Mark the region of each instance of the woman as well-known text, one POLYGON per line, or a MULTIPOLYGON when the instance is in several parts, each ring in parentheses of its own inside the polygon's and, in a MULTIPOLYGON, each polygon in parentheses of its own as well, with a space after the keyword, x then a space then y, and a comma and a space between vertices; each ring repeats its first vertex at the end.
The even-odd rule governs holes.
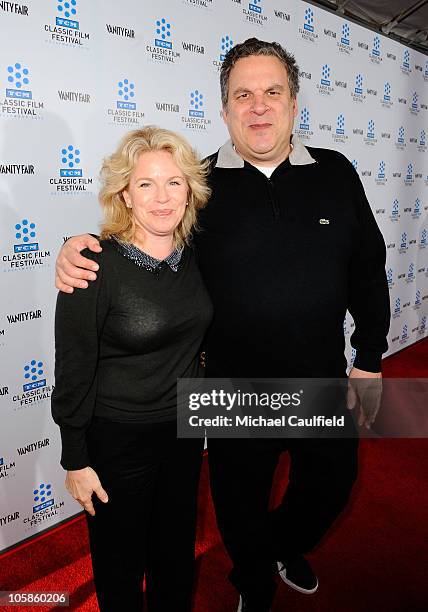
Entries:
POLYGON ((62 443, 61 465, 67 470, 66 487, 86 510, 96 591, 101 611, 134 611, 142 608, 141 579, 145 576, 149 611, 190 612, 193 574, 197 487, 203 447, 203 440, 176 440, 176 379, 200 377, 199 351, 202 338, 212 316, 212 306, 196 265, 189 243, 198 210, 204 206, 210 193, 205 180, 206 166, 200 163, 190 145, 180 136, 164 129, 149 127, 126 135, 113 155, 105 160, 101 172, 100 202, 105 216, 101 231, 102 253, 85 252, 100 264, 99 278, 87 289, 58 295, 55 328, 56 351, 55 388, 52 398, 52 414, 61 431, 62 443))

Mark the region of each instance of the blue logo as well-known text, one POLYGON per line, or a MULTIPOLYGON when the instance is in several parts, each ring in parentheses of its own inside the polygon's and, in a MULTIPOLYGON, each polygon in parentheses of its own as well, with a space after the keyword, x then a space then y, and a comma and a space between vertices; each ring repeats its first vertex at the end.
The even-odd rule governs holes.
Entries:
POLYGON ((402 329, 401 340, 403 342, 407 341, 409 337, 408 334, 408 325, 406 324, 404 324, 402 329))
POLYGON ((60 16, 56 18, 56 25, 74 29, 77 30, 79 29, 79 24, 76 20, 77 12, 76 8, 77 4, 77 0, 56 0, 58 13, 60 16))
POLYGON ((309 130, 310 128, 309 121, 310 115, 309 110, 305 107, 301 110, 300 117, 300 126, 299 126, 301 130, 309 130))
POLYGON ((38 243, 34 241, 36 237, 36 227, 35 223, 31 222, 27 219, 24 219, 20 223, 15 224, 15 236, 16 240, 21 241, 17 244, 14 244, 14 253, 17 253, 33 251, 38 251, 39 247, 38 243))
POLYGON ((411 106, 412 110, 417 112, 418 110, 418 94, 415 92, 414 91, 412 98, 412 102, 411 106))
POLYGON ((343 114, 341 114, 337 117, 336 134, 341 135, 343 135, 345 132, 345 119, 343 114))
POLYGON ((204 112, 202 109, 204 105, 204 96, 199 90, 195 90, 190 93, 190 100, 189 117, 193 117, 204 118, 204 112))
POLYGON ((350 360, 350 364, 348 364, 352 367, 354 363, 356 356, 356 349, 354 348, 352 348, 350 360))
POLYGON ((426 60, 425 69, 425 75, 424 73, 425 78, 428 78, 428 60, 426 60))
POLYGON ((360 74, 359 73, 356 77, 355 84, 355 88, 354 90, 356 94, 360 94, 360 96, 363 92, 362 85, 363 87, 363 76, 360 74))
POLYGON ((372 55, 379 57, 380 55, 380 38, 377 34, 374 38, 373 44, 372 55))
POLYGON ((369 120, 368 124, 367 133, 367 138, 370 139, 374 139, 375 137, 375 125, 373 120, 369 120))
POLYGON ((172 49, 171 34, 171 24, 167 22, 166 18, 161 18, 155 22, 155 46, 167 49, 172 49))
POLYGON ((54 500, 52 496, 52 485, 50 484, 41 483, 37 488, 33 490, 33 500, 36 504, 33 508, 33 514, 37 513, 44 509, 54 505, 54 500))
POLYGON ((128 81, 130 80, 126 78, 118 82, 117 86, 118 90, 117 108, 119 109, 136 110, 136 103, 131 101, 135 96, 135 83, 128 81))
POLYGON ((44 373, 43 366, 43 362, 39 361, 33 359, 30 363, 25 365, 23 369, 24 373, 24 378, 27 382, 23 386, 24 392, 39 388, 46 386, 46 380, 47 379, 43 378, 44 373))
POLYGON ((388 287, 390 288, 394 285, 393 274, 393 268, 389 268, 387 272, 387 277, 388 287))
POLYGON ((410 70, 410 54, 408 49, 404 50, 403 61, 403 67, 408 70, 409 68, 410 70))
POLYGON ((384 161, 380 161, 379 165, 378 174, 377 176, 379 180, 381 180, 385 179, 385 168, 386 166, 384 161))
POLYGON ((345 22, 342 27, 342 33, 341 42, 344 46, 345 45, 349 46, 350 42, 350 29, 349 24, 345 22))
POLYGON ((397 220, 399 216, 399 203, 398 199, 394 199, 392 207, 391 217, 395 220, 397 220))
POLYGON ((321 81, 320 79, 321 84, 326 86, 330 86, 330 68, 326 63, 322 68, 322 72, 321 81))
POLYGON ((251 0, 253 1, 249 3, 249 10, 250 10, 259 14, 263 13, 262 12, 262 7, 258 5, 262 4, 261 3, 261 0, 251 0))
POLYGON ((415 201, 414 208, 412 216, 414 218, 419 218, 420 214, 421 214, 420 205, 421 203, 419 198, 417 197, 415 201))
POLYGON ((391 95, 391 86, 387 81, 384 86, 384 94, 383 98, 384 102, 390 102, 391 98, 390 93, 391 95))
POLYGON ((0 457, 0 465, 1 467, 4 463, 4 458, 2 457, 0 457))
POLYGON ((401 236, 400 245, 400 249, 405 250, 407 250, 407 233, 405 232, 403 232, 401 236))
POLYGON ((355 170, 358 170, 358 161, 355 159, 353 159, 352 162, 352 164, 355 170))
POLYGON ((398 143, 404 145, 405 141, 404 140, 405 135, 405 131, 403 126, 401 126, 398 131, 398 135, 397 140, 398 143))
POLYGON ((32 99, 32 92, 27 88, 30 82, 29 75, 29 69, 18 62, 14 64, 7 66, 7 81, 9 85, 6 89, 6 97, 12 98, 27 99, 27 100, 32 99))
POLYGON ((401 300, 398 296, 395 301, 395 304, 393 310, 393 314, 395 317, 400 315, 401 313, 401 300))
POLYGON ((420 332, 423 333, 424 333, 426 328, 427 316, 425 315, 421 318, 420 327, 420 332))
POLYGON ((304 21, 304 30, 308 31, 309 32, 314 32, 314 15, 313 10, 309 7, 305 10, 304 21))
POLYGON ((406 181, 413 181, 413 167, 411 163, 409 163, 407 167, 406 181))
POLYGON ((84 172, 78 167, 80 164, 80 150, 75 148, 73 145, 69 145, 61 149, 61 161, 66 167, 60 168, 60 177, 82 177, 84 172))
POLYGON ((420 143, 419 141, 420 146, 426 146, 426 133, 424 129, 422 129, 420 135, 420 143))
POLYGON ((220 61, 224 61, 226 55, 228 51, 232 48, 234 44, 232 39, 227 35, 221 38, 220 43, 220 61))
POLYGON ((421 291, 419 290, 416 291, 414 306, 418 307, 419 306, 421 305, 421 291))
POLYGON ((414 270, 414 263, 410 263, 408 270, 407 279, 408 283, 409 282, 413 281, 415 277, 414 270))
POLYGON ((420 248, 425 248, 427 245, 428 237, 428 233, 426 228, 423 228, 421 231, 420 242, 419 244, 420 248))

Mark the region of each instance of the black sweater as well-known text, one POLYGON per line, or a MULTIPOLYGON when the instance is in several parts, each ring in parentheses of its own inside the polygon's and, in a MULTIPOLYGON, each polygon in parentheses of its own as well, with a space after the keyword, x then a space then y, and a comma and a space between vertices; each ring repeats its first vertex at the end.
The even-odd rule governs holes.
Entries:
POLYGON ((79 469, 89 465, 86 446, 85 433, 94 414, 114 421, 148 423, 174 420, 176 416, 176 380, 180 377, 200 377, 199 351, 203 335, 212 317, 212 306, 196 265, 193 252, 185 247, 177 273, 164 263, 159 271, 153 272, 139 266, 124 256, 111 241, 102 241, 103 251, 99 255, 86 250, 83 255, 97 261, 100 267, 96 281, 89 283, 89 289, 75 289, 73 294, 58 293, 55 326, 56 360, 55 369, 55 387, 52 397, 52 412, 55 422, 60 425, 62 441, 62 466, 66 469, 79 469))
POLYGON ((315 163, 294 164, 288 159, 275 169, 270 179, 246 161, 240 168, 236 161, 229 164, 220 161, 221 155, 212 156, 211 185, 213 192, 207 208, 202 211, 200 221, 202 229, 196 240, 198 263, 214 305, 214 318, 206 339, 207 375, 213 377, 340 377, 345 375, 346 367, 343 326, 346 309, 350 311, 355 321, 355 329, 351 341, 357 352, 354 366, 367 371, 380 371, 381 354, 387 349, 386 337, 389 326, 389 297, 385 272, 385 246, 358 176, 351 163, 341 154, 331 150, 307 148, 315 163))

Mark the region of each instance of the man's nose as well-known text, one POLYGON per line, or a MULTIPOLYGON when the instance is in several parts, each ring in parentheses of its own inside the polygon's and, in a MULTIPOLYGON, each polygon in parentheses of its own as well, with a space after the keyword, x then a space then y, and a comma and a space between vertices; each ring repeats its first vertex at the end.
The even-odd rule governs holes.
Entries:
POLYGON ((268 101, 265 96, 264 94, 256 94, 253 98, 253 102, 251 110, 257 114, 262 114, 267 111, 269 107, 268 105, 268 101))

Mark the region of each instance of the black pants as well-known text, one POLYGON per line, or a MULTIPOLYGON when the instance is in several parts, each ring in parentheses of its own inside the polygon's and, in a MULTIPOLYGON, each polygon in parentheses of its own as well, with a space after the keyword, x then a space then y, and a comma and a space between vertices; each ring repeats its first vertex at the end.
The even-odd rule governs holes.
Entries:
POLYGON ((296 554, 309 552, 319 541, 345 506, 357 475, 358 457, 358 439, 319 439, 294 440, 242 439, 209 439, 208 446, 211 486, 219 529, 233 565, 230 580, 243 596, 263 606, 270 605, 276 588, 274 579, 277 561, 284 561, 296 554), (288 487, 281 504, 270 513, 268 508, 274 474, 280 455, 285 450, 289 451, 291 463, 288 487))
POLYGON ((203 440, 177 440, 175 423, 152 426, 118 423, 95 418, 88 433, 88 445, 91 462, 109 496, 107 504, 94 500, 95 518, 87 514, 94 578, 100 612, 131 612, 143 610, 142 577, 146 577, 146 593, 149 612, 190 612, 192 595, 197 494, 203 447, 203 440))

